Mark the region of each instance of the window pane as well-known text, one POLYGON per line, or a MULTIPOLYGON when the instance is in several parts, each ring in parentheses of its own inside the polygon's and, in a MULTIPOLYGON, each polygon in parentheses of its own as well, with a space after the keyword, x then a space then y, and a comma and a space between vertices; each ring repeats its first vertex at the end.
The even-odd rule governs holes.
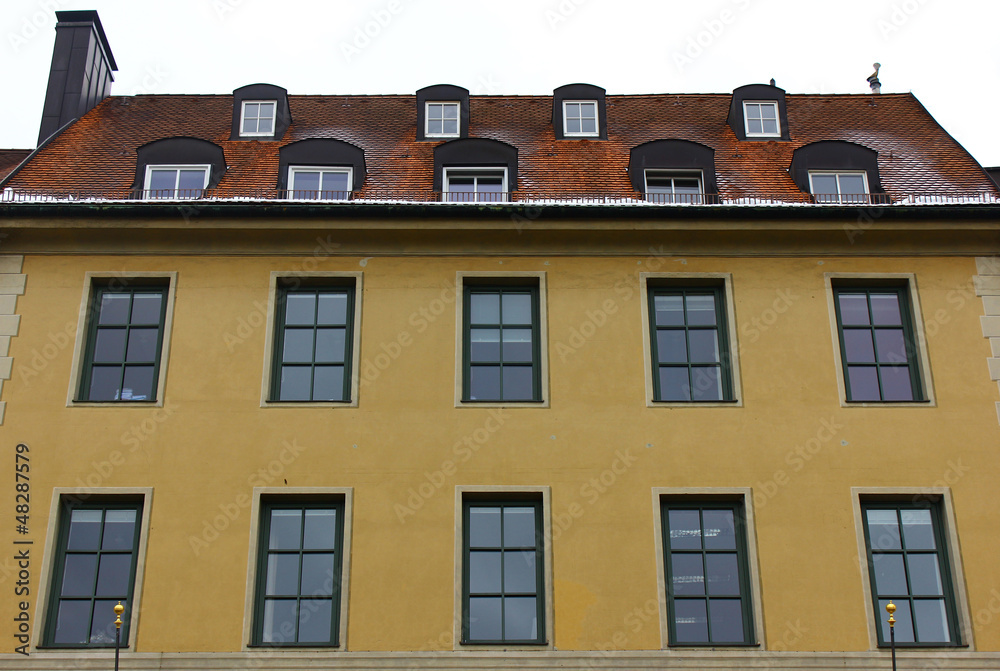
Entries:
POLYGON ((692 400, 699 401, 722 400, 722 388, 720 378, 720 372, 718 367, 709 367, 699 366, 691 368, 692 390, 692 400))
POLYGON ((146 294, 136 293, 133 298, 131 318, 130 320, 132 324, 160 324, 161 315, 162 295, 158 293, 146 294))
POLYGON ((676 599, 674 609, 677 643, 709 643, 706 604, 704 599, 676 599))
POLYGON ((590 118, 586 118, 581 121, 581 128, 582 132, 587 133, 597 133, 596 119, 590 118))
POLYGON ((516 593, 526 593, 533 594, 537 591, 536 580, 536 555, 534 551, 523 550, 504 553, 503 559, 504 567, 504 590, 505 594, 516 593))
POLYGON ((672 593, 679 595, 700 595, 705 593, 704 561, 702 553, 681 553, 673 552, 671 556, 671 575, 672 593))
POLYGON ((471 318, 470 323, 475 324, 500 324, 500 296, 495 293, 473 293, 470 295, 471 309, 471 318))
POLYGON ((759 118, 747 118, 747 128, 749 134, 755 134, 760 135, 763 131, 763 127, 762 123, 759 118))
POLYGON ((313 599, 300 601, 298 643, 331 643, 332 627, 332 612, 333 602, 329 599, 313 599))
POLYGON ((87 400, 94 401, 114 401, 119 400, 122 371, 121 367, 102 367, 96 366, 92 369, 90 389, 87 396, 87 400))
POLYGON ((93 594, 97 565, 97 554, 66 554, 65 563, 62 580, 62 587, 60 595, 65 597, 74 596, 88 596, 93 594))
POLYGON ((318 297, 318 310, 317 323, 323 325, 346 325, 347 313, 347 307, 348 294, 346 293, 321 293, 318 297))
POLYGON ((99 596, 118 597, 127 597, 131 563, 131 553, 127 554, 102 554, 100 561, 95 595, 99 596))
POLYGON ((72 511, 70 518, 70 527, 67 545, 67 550, 91 550, 95 551, 100 549, 102 510, 82 510, 78 509, 72 511))
POLYGON ((902 329, 875 329, 875 337, 877 346, 878 358, 879 362, 905 363, 907 359, 906 347, 902 329))
POLYGON ((772 118, 764 119, 762 123, 763 132, 766 134, 777 134, 778 130, 777 125, 777 121, 772 118))
POLYGON ((288 293, 285 297, 285 323, 289 325, 313 325, 315 322, 315 302, 316 298, 314 294, 306 294, 288 293))
POLYGON ((282 358, 284 362, 313 362, 314 345, 313 340, 314 334, 312 329, 286 329, 284 333, 284 338, 282 358))
POLYGON ((662 329, 657 331, 657 355, 660 363, 688 363, 688 358, 685 330, 681 329, 662 329))
POLYGON ((504 329, 503 334, 503 360, 507 362, 531 362, 533 353, 532 338, 532 333, 531 329, 504 329))
MULTIPOLYGON (((915 641, 914 637, 913 624, 908 600, 893 601, 897 607, 894 617, 896 621, 895 628, 895 639, 897 643, 911 643, 915 641)), ((885 610, 885 606, 889 603, 888 599, 880 600, 879 601, 879 611, 878 615, 882 626, 883 638, 884 641, 890 641, 890 636, 889 627, 887 622, 888 616, 885 610)))
POLYGON ((302 555, 301 579, 300 594, 304 596, 329 596, 333 594, 335 557, 333 553, 311 553, 302 555))
POLYGON ((872 334, 870 329, 843 329, 843 335, 846 359, 850 362, 854 362, 875 363, 875 353, 872 341, 872 334))
POLYGON ((848 366, 848 372, 851 400, 856 401, 876 401, 881 400, 878 384, 878 379, 875 367, 863 366, 848 366))
POLYGON ((497 507, 472 507, 469 511, 470 523, 469 521, 470 547, 488 547, 497 548, 501 547, 501 509, 497 507))
POLYGON ((325 510, 307 509, 305 515, 303 549, 334 549, 336 540, 336 509, 325 510))
POLYGON ((870 325, 869 318, 867 296, 864 294, 851 294, 841 293, 838 297, 838 302, 840 309, 841 323, 845 325, 870 325))
POLYGON ((900 535, 896 510, 886 510, 868 509, 866 513, 866 519, 869 532, 869 540, 871 548, 884 550, 901 548, 900 541, 900 535))
POLYGON ((674 549, 702 549, 701 524, 699 510, 669 510, 668 515, 669 537, 669 548, 674 549))
POLYGON ((687 367, 678 368, 676 367, 661 367, 659 371, 660 379, 660 390, 661 400, 666 401, 691 401, 689 376, 687 367))
POLYGON ((537 640, 537 614, 535 597, 511 597, 505 599, 504 618, 505 640, 537 640))
POLYGON ((129 362, 154 362, 156 359, 158 334, 159 330, 156 328, 132 328, 129 332, 128 343, 125 360, 129 362))
MULTIPOLYGON (((116 617, 113 609, 117 602, 116 600, 99 600, 94 602, 93 617, 90 635, 90 643, 94 645, 113 645, 115 638, 115 628, 114 621, 116 617)), ((126 616, 127 615, 123 614, 123 623, 126 616)))
POLYGON ((470 400, 501 400, 500 385, 500 366, 471 366, 470 385, 470 400))
POLYGON ((735 553, 715 553, 706 555, 707 576, 706 581, 709 594, 719 596, 739 596, 740 592, 739 575, 737 557, 735 553))
POLYGON ((881 367, 879 370, 882 384, 883 400, 890 401, 908 401, 914 399, 909 367, 904 366, 895 366, 891 367, 881 367))
POLYGON ((275 553, 268 556, 265 592, 269 596, 273 595, 284 596, 297 595, 299 591, 299 554, 291 554, 275 553))
POLYGON ((333 329, 318 329, 316 333, 316 341, 315 362, 330 362, 343 363, 345 354, 346 344, 345 340, 346 336, 345 328, 337 328, 333 329))
POLYGON ((698 329, 688 331, 688 336, 690 344, 690 357, 692 362, 719 362, 720 360, 718 337, 717 331, 713 329, 698 329))
POLYGON ((195 195, 191 192, 193 191, 204 189, 206 172, 201 168, 196 170, 183 170, 179 171, 178 187, 182 192, 178 195, 187 196, 195 195))
POLYGON ((441 105, 441 111, 443 118, 448 119, 458 119, 458 105, 454 104, 441 105))
POLYGON ((734 513, 730 510, 704 510, 703 515, 705 549, 735 549, 736 545, 734 513))
POLYGON ((531 294, 518 294, 504 293, 502 297, 502 311, 503 323, 507 325, 529 325, 532 323, 531 312, 531 294))
POLYGON ((160 191, 161 193, 152 195, 163 197, 174 194, 176 185, 177 175, 177 170, 150 170, 149 189, 153 191, 160 191))
POLYGON ((152 391, 154 382, 153 378, 154 368, 152 365, 144 366, 138 366, 130 365, 125 367, 123 386, 121 394, 121 400, 147 401, 152 399, 152 391))
POLYGON ((505 507, 503 511, 503 531, 504 547, 511 548, 532 548, 536 546, 535 511, 534 507, 505 507))
POLYGON ((658 295, 654 297, 654 302, 656 317, 656 324, 659 326, 671 326, 684 325, 683 304, 683 296, 679 295, 658 295))
POLYGON ((566 133, 581 133, 581 122, 579 118, 573 118, 571 117, 566 119, 566 133))
POLYGON ((99 315, 99 324, 104 325, 112 324, 123 325, 128 323, 129 319, 130 294, 122 294, 102 293, 99 315))
POLYGON ((131 550, 134 545, 134 538, 136 515, 136 510, 107 510, 105 516, 105 523, 102 544, 102 549, 106 551, 113 550, 131 550))
POLYGON ((443 121, 440 119, 432 119, 427 120, 428 131, 427 132, 432 135, 437 135, 443 133, 443 121))
POLYGON ((711 295, 687 295, 686 300, 688 325, 716 325, 715 297, 711 295))
POLYGON ((742 604, 739 599, 711 599, 709 603, 711 614, 711 632, 712 642, 719 643, 731 643, 744 641, 742 604))
POLYGON ((503 400, 515 401, 520 400, 533 400, 533 369, 529 366, 504 366, 502 376, 503 400))
POLYGON ((929 554, 912 554, 907 556, 907 565, 909 570, 910 584, 910 594, 925 596, 939 596, 943 595, 941 578, 937 555, 928 553, 929 554))
POLYGON ((470 331, 470 361, 477 362, 500 362, 500 329, 494 329, 472 328, 470 331))
POLYGON ((340 197, 346 192, 350 190, 348 182, 348 174, 345 172, 332 172, 328 171, 323 173, 322 178, 322 190, 326 192, 325 197, 340 197))
POLYGON ((864 176, 858 174, 839 174, 839 188, 841 194, 864 194, 866 193, 864 176))
POLYGON ((894 595, 907 595, 907 588, 902 555, 896 554, 876 554, 871 557, 876 580, 876 589, 879 595, 893 596, 894 595))
POLYGON ((54 640, 55 644, 85 644, 89 642, 90 629, 91 601, 72 601, 60 600, 58 610, 54 640))
POLYGON ((493 593, 498 593, 502 592, 501 573, 501 563, 502 553, 498 551, 494 552, 475 551, 469 553, 469 591, 474 594, 493 593))
POLYGON ((925 509, 909 509, 900 511, 904 541, 908 550, 931 549, 936 549, 934 532, 930 510, 925 509))
POLYGON ((873 317, 873 323, 876 325, 902 325, 898 296, 895 293, 891 294, 873 294, 871 296, 871 302, 873 317))
POLYGON ((284 600, 266 599, 264 606, 263 631, 262 640, 266 643, 275 643, 294 642, 296 631, 296 603, 294 599, 284 600))
POLYGON ((279 396, 279 400, 288 401, 310 400, 311 390, 311 370, 309 367, 297 366, 283 366, 281 372, 281 376, 279 396))
POLYGON ((948 643, 951 639, 948 627, 944 600, 939 598, 934 600, 917 600, 913 601, 914 616, 918 639, 922 643, 931 643, 935 642, 948 643))
POLYGON ((270 517, 269 549, 275 550, 280 549, 299 549, 301 541, 301 510, 272 510, 270 517))
POLYGON ((458 123, 458 119, 447 119, 442 122, 443 133, 446 134, 455 135, 459 133, 458 123))
POLYGON ((297 170, 293 172, 292 189, 296 191, 302 191, 306 193, 296 194, 296 197, 315 197, 315 192, 319 191, 320 185, 320 171, 299 171, 297 170))
POLYGON ((501 618, 501 597, 469 597, 469 636, 471 640, 498 640, 502 639, 501 618))
POLYGON ((93 360, 96 362, 122 362, 124 359, 126 334, 125 329, 110 329, 104 328, 97 331, 93 360))

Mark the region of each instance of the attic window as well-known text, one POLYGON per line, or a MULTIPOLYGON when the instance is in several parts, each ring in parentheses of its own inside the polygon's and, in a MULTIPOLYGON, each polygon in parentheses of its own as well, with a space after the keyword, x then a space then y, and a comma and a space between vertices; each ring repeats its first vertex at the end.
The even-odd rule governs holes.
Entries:
POLYGON ((460 132, 459 125, 460 102, 427 102, 426 107, 426 120, 425 137, 459 137, 460 132))
POLYGON ((743 102, 744 110, 745 129, 747 137, 781 137, 777 102, 743 102))
POLYGON ((564 123, 564 136, 599 136, 597 101, 563 101, 564 123))
POLYGON ((345 200, 350 198, 352 179, 352 168, 291 166, 288 174, 289 198, 303 200, 345 200))
POLYGON ((276 101, 243 101, 242 110, 240 137, 254 136, 270 136, 274 134, 275 121, 276 101))
POLYGON ((201 198, 208 183, 211 165, 147 165, 144 189, 145 200, 159 199, 190 199, 201 198))
POLYGON ((702 204, 703 200, 702 178, 700 172, 674 172, 647 170, 645 174, 646 189, 645 198, 648 202, 663 203, 702 204))
POLYGON ((809 172, 810 190, 817 203, 869 203, 869 194, 866 171, 853 171, 851 172, 809 172))
POLYGON ((507 200, 507 172, 505 168, 446 168, 444 178, 444 202, 503 202, 507 200))

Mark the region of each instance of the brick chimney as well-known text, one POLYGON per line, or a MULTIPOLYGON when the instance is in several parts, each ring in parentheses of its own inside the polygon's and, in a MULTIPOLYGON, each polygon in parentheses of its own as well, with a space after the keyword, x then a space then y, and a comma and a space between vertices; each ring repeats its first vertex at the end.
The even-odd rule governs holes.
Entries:
POLYGON ((114 72, 117 67, 97 12, 92 10, 57 12, 56 37, 38 139, 39 145, 67 123, 84 115, 109 95, 114 72))

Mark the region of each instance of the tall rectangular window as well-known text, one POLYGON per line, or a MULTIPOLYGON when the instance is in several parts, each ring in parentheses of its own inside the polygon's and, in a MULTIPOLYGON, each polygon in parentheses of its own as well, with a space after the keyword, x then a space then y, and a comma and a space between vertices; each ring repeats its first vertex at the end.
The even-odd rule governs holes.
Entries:
POLYGON ((466 285, 464 290, 463 381, 463 401, 541 401, 541 390, 539 292, 538 285, 466 285))
POLYGON ((425 136, 430 137, 459 137, 459 102, 427 102, 426 107, 426 121, 425 136))
POLYGON ((343 524, 344 506, 342 502, 282 503, 276 501, 262 503, 261 512, 262 525, 259 546, 253 641, 255 645, 276 646, 338 646, 342 572, 343 524))
POLYGON ((115 605, 120 602, 126 608, 122 614, 121 645, 128 645, 141 519, 142 504, 137 502, 103 503, 82 503, 63 501, 54 566, 52 591, 45 635, 46 644, 53 647, 113 647, 115 643, 115 605))
POLYGON ((833 290, 847 397, 847 401, 867 401, 882 402, 923 400, 907 287, 881 287, 835 286, 833 290))
POLYGON ((564 136, 598 136, 597 101, 563 101, 564 121, 564 136))
POLYGON ((353 285, 327 286, 279 286, 277 291, 274 363, 272 367, 271 401, 350 401, 352 356, 355 302, 353 285))
POLYGON ((462 642, 488 644, 545 644, 543 568, 542 502, 537 500, 502 500, 498 501, 466 500, 464 505, 462 642))
POLYGON ((873 501, 861 503, 873 605, 878 626, 879 645, 888 645, 890 637, 885 607, 891 600, 896 606, 895 640, 898 645, 956 645, 959 641, 948 556, 945 546, 940 506, 935 503, 890 503, 873 501))
POLYGON ((103 402, 150 402, 156 400, 165 321, 168 287, 152 285, 122 286, 118 281, 115 286, 105 285, 95 286, 92 294, 83 369, 77 400, 103 402))
POLYGON ((650 286, 648 297, 651 333, 651 346, 654 401, 695 402, 733 400, 732 373, 730 369, 728 334, 722 287, 698 287, 650 286))
POLYGON ((754 643, 745 525, 742 506, 735 503, 684 503, 667 500, 662 503, 662 514, 669 639, 671 645, 734 645, 754 643))

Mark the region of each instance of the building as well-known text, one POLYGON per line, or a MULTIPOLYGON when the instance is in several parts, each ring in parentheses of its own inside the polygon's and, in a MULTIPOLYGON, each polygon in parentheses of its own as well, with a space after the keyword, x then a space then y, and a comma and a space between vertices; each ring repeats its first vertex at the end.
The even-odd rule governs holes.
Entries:
POLYGON ((61 12, 39 147, 0 182, 2 435, 13 478, 0 611, 13 636, 1 659, 9 669, 102 668, 111 663, 114 603, 124 602, 122 668, 747 668, 866 669, 890 665, 884 604, 894 601, 900 668, 989 669, 1000 665, 1000 572, 996 555, 1000 353, 999 192, 987 174, 910 94, 800 95, 758 83, 724 94, 607 95, 599 86, 571 83, 546 96, 472 96, 462 87, 442 84, 399 96, 297 96, 270 84, 252 84, 227 95, 108 96, 115 60, 95 12, 61 12))

